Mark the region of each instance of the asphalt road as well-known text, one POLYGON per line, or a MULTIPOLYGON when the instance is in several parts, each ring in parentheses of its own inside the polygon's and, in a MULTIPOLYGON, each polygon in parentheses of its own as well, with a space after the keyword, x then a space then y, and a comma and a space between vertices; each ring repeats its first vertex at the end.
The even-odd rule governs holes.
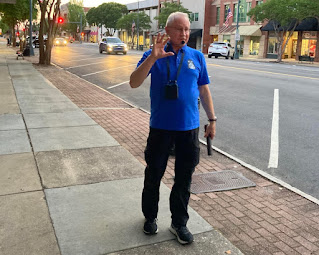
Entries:
MULTIPOLYGON (((319 199, 319 135, 319 68, 315 67, 299 66, 271 63, 206 58, 208 70, 211 80, 210 86, 214 101, 216 114, 218 116, 217 135, 212 144, 219 149, 269 174, 314 197, 319 199)), ((131 89, 128 84, 129 77, 142 55, 141 52, 132 51, 125 55, 115 55, 99 54, 97 45, 89 44, 72 44, 65 47, 54 47, 52 54, 52 62, 61 67, 111 92, 129 102, 144 109, 149 111, 149 89, 150 79, 148 78, 140 88, 131 89)), ((201 127, 207 122, 206 114, 201 108, 201 127)), ((202 131, 199 137, 203 139, 202 131)))

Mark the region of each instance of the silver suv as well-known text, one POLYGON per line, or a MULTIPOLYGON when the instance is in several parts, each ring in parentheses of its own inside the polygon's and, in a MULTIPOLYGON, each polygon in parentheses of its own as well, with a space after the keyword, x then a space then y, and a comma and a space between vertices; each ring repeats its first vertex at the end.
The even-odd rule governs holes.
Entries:
POLYGON ((234 54, 235 52, 234 47, 231 46, 230 43, 226 42, 212 42, 214 43, 210 44, 208 51, 208 58, 211 58, 213 55, 216 59, 217 58, 220 56, 225 57, 227 60, 230 56, 232 60, 233 58, 234 60, 234 54))
POLYGON ((115 37, 102 37, 102 39, 99 43, 99 52, 102 53, 103 53, 103 51, 107 52, 108 54, 115 53, 123 53, 124 55, 127 54, 128 48, 126 44, 122 42, 119 38, 115 37))

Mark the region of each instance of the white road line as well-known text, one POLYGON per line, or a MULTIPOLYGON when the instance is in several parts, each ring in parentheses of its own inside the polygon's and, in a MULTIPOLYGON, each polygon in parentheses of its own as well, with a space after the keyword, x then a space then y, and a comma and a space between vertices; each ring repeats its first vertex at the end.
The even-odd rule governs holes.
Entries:
POLYGON ((103 63, 105 63, 105 61, 100 61, 102 62, 97 62, 85 64, 76 66, 70 66, 72 67, 63 68, 66 70, 74 68, 82 67, 92 65, 103 63))
POLYGON ((125 82, 120 83, 113 86, 107 88, 107 89, 111 89, 122 85, 128 83, 129 83, 129 81, 125 81, 125 82))
POLYGON ((136 66, 136 64, 130 64, 132 65, 121 66, 121 67, 109 69, 96 72, 83 75, 81 76, 83 77, 92 75, 104 72, 110 71, 111 70, 120 69, 124 67, 132 66, 136 66))
POLYGON ((268 168, 277 168, 278 166, 279 143, 279 90, 275 88, 274 92, 273 111, 273 117, 272 124, 271 137, 270 156, 269 161, 268 168))

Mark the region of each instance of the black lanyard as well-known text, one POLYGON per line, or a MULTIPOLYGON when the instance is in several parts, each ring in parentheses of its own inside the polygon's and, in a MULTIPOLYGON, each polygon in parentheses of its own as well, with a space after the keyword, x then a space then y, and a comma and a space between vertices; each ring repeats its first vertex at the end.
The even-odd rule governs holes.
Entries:
MULTIPOLYGON (((180 63, 178 68, 177 75, 175 80, 177 81, 178 77, 180 73, 181 68, 182 66, 185 53, 184 51, 183 51, 180 63)), ((166 58, 167 68, 167 73, 168 81, 170 81, 170 66, 168 57, 166 58)))

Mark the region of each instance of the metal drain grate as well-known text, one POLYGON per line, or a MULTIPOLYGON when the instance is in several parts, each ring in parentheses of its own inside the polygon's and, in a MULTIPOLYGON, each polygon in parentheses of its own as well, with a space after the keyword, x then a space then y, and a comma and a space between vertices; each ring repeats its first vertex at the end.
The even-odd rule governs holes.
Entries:
POLYGON ((194 174, 192 178, 191 188, 191 192, 195 194, 208 192, 221 191, 236 189, 256 186, 256 184, 245 177, 240 173, 230 170, 225 170, 223 171, 206 173, 202 174, 194 174))

